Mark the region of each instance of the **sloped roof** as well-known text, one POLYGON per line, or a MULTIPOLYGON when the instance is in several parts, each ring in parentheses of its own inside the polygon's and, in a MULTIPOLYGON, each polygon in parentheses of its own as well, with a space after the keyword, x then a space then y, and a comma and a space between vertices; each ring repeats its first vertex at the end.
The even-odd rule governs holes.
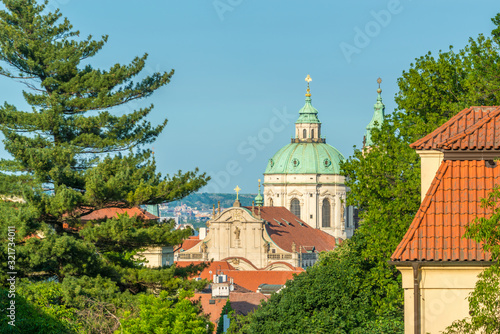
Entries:
POLYGON ((283 271, 267 271, 261 270, 249 271, 229 270, 224 272, 228 277, 233 279, 234 283, 252 291, 257 291, 259 285, 264 284, 271 284, 284 285, 287 280, 293 279, 293 274, 299 274, 305 270, 283 271))
MULTIPOLYGON (((246 271, 235 270, 227 261, 213 261, 210 265, 201 272, 200 277, 203 279, 213 280, 213 275, 215 275, 217 271, 222 273, 233 279, 233 282, 238 285, 252 291, 256 291, 260 284, 277 284, 281 285, 285 284, 287 280, 292 279, 294 274, 299 274, 305 271, 301 268, 297 268, 296 270, 284 271, 252 270, 246 271)), ((179 267, 184 267, 190 265, 191 263, 196 264, 202 263, 202 261, 178 261, 174 263, 179 267)))
POLYGON ((199 244, 201 241, 199 238, 199 236, 190 236, 188 239, 184 240, 184 241, 181 246, 180 249, 185 251, 190 249, 199 244))
POLYGON ((116 217, 120 214, 127 214, 131 217, 137 216, 142 219, 147 220, 158 220, 158 217, 138 207, 128 208, 123 208, 113 207, 111 208, 105 208, 93 211, 89 214, 85 215, 80 218, 83 221, 97 220, 108 219, 116 217))
POLYGON ((334 249, 336 245, 336 241, 334 237, 318 229, 313 228, 293 214, 289 210, 284 207, 261 207, 261 218, 267 222, 266 227, 267 233, 276 244, 285 251, 292 252, 292 243, 295 243, 297 251, 305 252, 305 249, 311 249, 312 246, 317 251, 326 251, 334 249))
POLYGON ((500 107, 496 106, 483 106, 464 109, 441 126, 429 134, 413 143, 409 146, 418 150, 433 150, 437 149, 448 150, 491 150, 500 149, 500 107))
POLYGON ((487 162, 483 160, 444 160, 441 165, 409 229, 393 254, 391 260, 396 261, 488 261, 492 258, 490 254, 481 250, 482 246, 469 239, 463 239, 465 227, 477 217, 484 217, 492 214, 481 207, 481 198, 485 198, 495 185, 500 182, 500 166, 487 167, 487 162))

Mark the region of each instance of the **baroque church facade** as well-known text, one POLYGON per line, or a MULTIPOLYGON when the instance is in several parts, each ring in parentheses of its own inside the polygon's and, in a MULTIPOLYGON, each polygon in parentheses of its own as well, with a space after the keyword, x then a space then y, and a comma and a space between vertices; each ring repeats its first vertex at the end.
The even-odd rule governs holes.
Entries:
MULTIPOLYGON (((339 243, 353 235, 357 223, 355 209, 346 205, 346 198, 349 190, 346 186, 344 176, 340 175, 340 164, 344 159, 343 155, 332 146, 326 143, 326 139, 321 135, 321 123, 318 117, 318 111, 313 107, 309 85, 311 80, 309 76, 305 79, 308 83, 304 107, 299 112, 299 116, 295 126, 295 137, 269 160, 264 173, 264 190, 262 195, 260 182, 258 194, 252 207, 241 207, 237 194, 233 207, 223 210, 215 208, 206 229, 200 229, 200 235, 186 240, 179 248, 175 255, 175 262, 211 261, 226 261, 236 270, 247 271, 287 271, 310 267, 318 260, 320 252, 334 249, 339 243)), ((367 127, 367 136, 371 143, 371 131, 382 124, 384 107, 380 94, 380 85, 373 119, 367 127)))
POLYGON ((340 162, 344 160, 344 156, 334 147, 326 143, 325 137, 321 135, 321 123, 318 117, 318 111, 313 107, 309 85, 311 79, 309 75, 306 79, 308 85, 304 107, 299 112, 299 117, 295 124, 295 135, 291 142, 280 149, 268 162, 264 175, 264 205, 269 206, 284 206, 310 226, 342 239, 349 238, 353 235, 355 227, 355 219, 354 208, 346 206, 346 198, 348 189, 345 185, 345 178, 340 173, 340 162))

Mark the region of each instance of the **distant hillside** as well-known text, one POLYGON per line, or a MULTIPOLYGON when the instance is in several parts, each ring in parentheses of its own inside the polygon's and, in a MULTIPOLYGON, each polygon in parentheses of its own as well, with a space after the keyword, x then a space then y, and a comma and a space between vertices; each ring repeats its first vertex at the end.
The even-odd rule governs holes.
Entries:
MULTIPOLYGON (((212 209, 214 204, 217 206, 219 200, 221 204, 221 207, 225 208, 232 207, 234 202, 236 198, 236 194, 232 193, 195 193, 190 195, 179 201, 168 203, 169 207, 176 206, 184 204, 191 207, 196 207, 200 210, 208 210, 212 209)), ((243 207, 244 206, 251 206, 254 199, 257 194, 239 194, 239 199, 243 207)))

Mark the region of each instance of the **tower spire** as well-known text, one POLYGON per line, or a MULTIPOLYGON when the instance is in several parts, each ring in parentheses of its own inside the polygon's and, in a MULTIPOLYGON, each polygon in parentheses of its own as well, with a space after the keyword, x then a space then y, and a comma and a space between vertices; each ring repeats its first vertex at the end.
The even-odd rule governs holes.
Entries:
POLYGON ((255 198, 255 204, 259 207, 263 205, 263 197, 261 193, 261 181, 259 178, 258 183, 259 183, 258 190, 258 194, 255 198))
POLYGON ((380 129, 384 121, 385 115, 385 106, 382 101, 381 92, 382 94, 382 90, 379 85, 382 83, 382 79, 379 77, 377 80, 378 85, 377 94, 377 100, 374 106, 374 113, 370 122, 366 128, 366 133, 364 141, 364 147, 369 147, 373 145, 372 137, 372 133, 371 133, 374 128, 380 129))

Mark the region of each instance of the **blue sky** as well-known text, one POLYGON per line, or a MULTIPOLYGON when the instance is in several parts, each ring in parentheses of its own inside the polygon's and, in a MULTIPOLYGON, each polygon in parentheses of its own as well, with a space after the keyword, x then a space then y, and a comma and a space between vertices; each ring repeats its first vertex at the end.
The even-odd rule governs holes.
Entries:
MULTIPOLYGON (((397 80, 416 58, 429 51, 436 53, 452 45, 457 49, 465 45, 469 37, 475 37, 480 33, 489 34, 493 27, 490 20, 500 9, 498 0, 467 1, 459 0, 421 1, 411 0, 367 1, 234 0, 162 0, 134 1, 56 0, 50 2, 49 7, 59 7, 62 12, 83 35, 109 35, 109 42, 91 62, 94 67, 106 68, 118 62, 126 63, 147 51, 149 58, 145 72, 176 70, 170 84, 160 89, 151 97, 129 107, 134 108, 154 103, 155 107, 149 119, 155 124, 166 118, 170 121, 153 146, 159 170, 163 175, 198 168, 214 176, 206 191, 229 192, 238 184, 244 193, 256 192, 257 182, 273 154, 290 141, 299 109, 303 106, 307 73, 312 76, 311 91, 314 105, 318 110, 327 142, 348 157, 352 154, 354 145, 361 146, 365 128, 371 118, 376 97, 377 77, 382 77, 383 100, 388 114, 395 109, 394 96, 397 92, 397 80)), ((21 92, 24 86, 0 77, 1 99, 23 107, 21 92)))

